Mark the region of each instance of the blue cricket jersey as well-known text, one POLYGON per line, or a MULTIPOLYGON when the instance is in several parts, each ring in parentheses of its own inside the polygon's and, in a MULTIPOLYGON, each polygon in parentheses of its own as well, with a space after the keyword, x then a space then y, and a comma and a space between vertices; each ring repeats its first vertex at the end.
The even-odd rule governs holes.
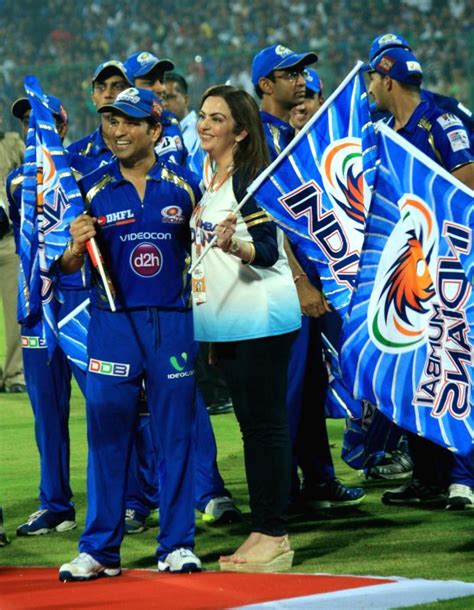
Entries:
POLYGON ((275 160, 291 141, 295 135, 295 130, 290 124, 264 111, 261 111, 261 119, 263 124, 264 132, 270 153, 270 157, 271 161, 275 160))
MULTIPOLYGON (((148 173, 144 200, 141 201, 134 186, 122 176, 117 159, 84 178, 80 184, 90 214, 97 218, 98 242, 117 294, 117 309, 129 309, 145 307, 156 307, 165 309, 186 310, 190 308, 190 279, 187 272, 190 260, 190 239, 189 220, 195 204, 201 197, 199 178, 188 170, 179 166, 158 161, 148 173)), ((99 308, 110 309, 100 282, 95 282, 91 294, 91 303, 99 308)))
MULTIPOLYGON (((461 166, 474 161, 474 157, 470 148, 470 141, 469 136, 461 120, 455 115, 447 112, 423 100, 415 109, 408 122, 398 133, 421 151, 450 172, 461 166)), ((387 124, 392 128, 395 120, 391 117, 387 124)))

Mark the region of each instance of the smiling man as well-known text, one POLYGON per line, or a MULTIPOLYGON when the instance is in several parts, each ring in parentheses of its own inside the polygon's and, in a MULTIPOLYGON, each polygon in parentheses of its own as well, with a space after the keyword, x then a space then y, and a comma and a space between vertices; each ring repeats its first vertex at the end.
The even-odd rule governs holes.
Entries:
MULTIPOLYGON (((103 63, 98 66, 95 71, 92 80, 92 89, 91 98, 96 108, 99 109, 106 104, 112 103, 120 92, 133 84, 123 63, 116 60, 111 60, 103 63)), ((81 139, 71 144, 68 148, 69 152, 96 159, 98 165, 111 161, 112 154, 109 136, 109 114, 102 114, 100 125, 92 133, 81 139)))
POLYGON ((142 384, 146 382, 148 403, 156 445, 160 450, 161 491, 159 547, 156 553, 159 571, 184 572, 200 571, 201 563, 192 551, 194 543, 193 427, 195 404, 195 382, 194 365, 197 349, 193 336, 187 269, 190 241, 188 222, 195 203, 201 196, 197 177, 181 167, 158 162, 154 147, 161 134, 161 103, 152 91, 130 87, 118 95, 114 103, 102 106, 98 111, 111 113, 111 146, 117 158, 82 180, 80 184, 90 215, 81 215, 71 225, 72 242, 60 261, 65 272, 74 272, 83 265, 87 240, 96 235, 116 289, 116 312, 111 311, 98 284, 91 289, 91 321, 89 331, 89 362, 87 386, 87 405, 89 460, 87 487, 88 509, 85 528, 81 536, 78 557, 60 568, 59 578, 66 581, 88 580, 101 576, 120 575, 120 547, 124 532, 124 500, 130 454, 138 419, 138 400, 142 384))

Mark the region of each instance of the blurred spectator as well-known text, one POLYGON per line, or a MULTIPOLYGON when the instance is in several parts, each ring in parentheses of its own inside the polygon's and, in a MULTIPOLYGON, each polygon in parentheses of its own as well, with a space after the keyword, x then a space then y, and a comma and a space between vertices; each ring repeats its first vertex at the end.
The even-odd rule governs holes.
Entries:
POLYGON ((145 47, 159 56, 174 57, 178 69, 188 80, 192 106, 196 106, 201 94, 209 85, 229 81, 245 86, 247 70, 255 51, 284 39, 290 48, 315 50, 321 59, 321 74, 329 94, 347 73, 357 60, 366 58, 367 43, 383 31, 397 31, 411 41, 426 69, 426 86, 435 91, 449 94, 453 69, 459 69, 455 85, 456 97, 468 107, 474 105, 472 28, 474 24, 472 3, 467 0, 322 0, 315 4, 307 0, 298 0, 290 6, 283 0, 240 0, 236 2, 217 0, 200 0, 178 7, 170 0, 163 0, 158 6, 151 0, 124 0, 118 9, 115 0, 87 0, 83 3, 65 3, 58 0, 45 0, 41 3, 27 0, 20 4, 10 0, 4 0, 0 20, 0 75, 5 81, 12 99, 21 93, 23 75, 33 72, 40 78, 43 87, 63 99, 71 115, 81 112, 81 121, 71 121, 81 130, 70 135, 77 139, 93 129, 94 115, 82 115, 86 96, 80 87, 84 77, 108 57, 124 58, 145 47), (167 17, 172 11, 172 23, 167 17))

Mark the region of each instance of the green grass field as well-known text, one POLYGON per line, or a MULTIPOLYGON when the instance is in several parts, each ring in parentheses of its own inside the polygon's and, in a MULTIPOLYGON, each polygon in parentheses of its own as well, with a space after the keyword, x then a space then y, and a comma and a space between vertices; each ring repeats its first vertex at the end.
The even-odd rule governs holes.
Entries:
MULTIPOLYGON (((367 498, 359 508, 322 511, 304 519, 291 518, 290 533, 293 546, 296 551, 293 572, 395 576, 474 581, 473 511, 451 512, 442 509, 387 507, 380 502, 380 495, 387 485, 370 482, 366 484, 367 498)), ((75 386, 71 403, 70 429, 71 435, 71 478, 77 513, 78 528, 71 532, 28 538, 16 538, 15 528, 37 509, 39 469, 32 412, 26 395, 0 394, 0 503, 4 508, 5 526, 12 544, 0 549, 0 566, 58 566, 76 555, 78 538, 84 522, 86 502, 85 490, 86 442, 84 400, 75 386)), ((248 510, 240 434, 233 414, 212 417, 218 447, 220 468, 227 485, 247 518, 248 510)), ((196 551, 207 569, 217 570, 219 554, 233 551, 247 533, 247 523, 220 527, 204 524, 197 515, 196 551)), ((129 568, 153 568, 157 523, 151 519, 149 528, 144 534, 126 537, 122 547, 122 564, 129 568)), ((337 474, 344 482, 360 485, 363 481, 359 474, 342 463, 339 457, 343 423, 332 420, 329 425, 337 474)), ((428 605, 423 607, 465 609, 474 607, 474 596, 454 601, 428 605)), ((3 342, 0 336, 0 357, 3 361, 3 342)))

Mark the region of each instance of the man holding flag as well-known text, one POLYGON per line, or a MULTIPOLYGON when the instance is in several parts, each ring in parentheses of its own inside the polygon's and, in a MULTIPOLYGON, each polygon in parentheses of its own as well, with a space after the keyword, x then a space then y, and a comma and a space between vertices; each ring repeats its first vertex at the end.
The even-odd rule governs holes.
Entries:
MULTIPOLYGON (((24 189, 25 181, 25 171, 23 166, 13 171, 7 178, 7 193, 17 249, 23 269, 23 281, 20 293, 19 320, 21 324, 21 337, 26 384, 35 419, 35 432, 40 458, 40 507, 26 522, 17 528, 17 536, 35 536, 56 531, 62 532, 76 527, 75 513, 69 479, 69 436, 68 427, 71 372, 72 370, 81 389, 85 391, 85 373, 59 348, 50 353, 45 337, 45 321, 42 306, 35 310, 35 301, 40 296, 29 291, 36 285, 39 289, 40 284, 35 276, 40 275, 40 269, 31 264, 32 274, 29 278, 26 266, 26 254, 34 261, 37 254, 39 223, 36 209, 31 219, 32 223, 28 222, 24 189), (35 227, 31 235, 26 236, 25 232, 30 224, 35 227)), ((58 285, 61 295, 56 290, 51 302, 51 306, 58 318, 64 318, 88 298, 85 274, 77 273, 69 276, 60 275, 58 285)), ((68 126, 68 116, 59 99, 48 95, 47 100, 48 108, 54 118, 58 141, 66 136, 68 126)), ((11 109, 13 116, 21 121, 24 136, 26 140, 32 109, 29 97, 21 97, 14 102, 11 109)), ((85 170, 84 160, 80 158, 76 172, 85 170)), ((32 151, 30 147, 27 151, 28 159, 32 151)))
MULTIPOLYGON (((401 136, 471 189, 474 189, 474 158, 470 145, 469 136, 461 120, 456 116, 438 108, 421 98, 420 87, 423 73, 421 65, 415 55, 405 47, 390 47, 375 55, 367 67, 370 79, 369 92, 379 110, 390 113, 388 124, 401 136)), ((387 504, 410 504, 443 500, 445 490, 449 486, 448 508, 474 508, 474 473, 473 452, 464 456, 452 453, 421 436, 409 433, 409 449, 414 462, 413 478, 401 487, 384 493, 382 501, 387 504)))
POLYGON ((60 567, 59 578, 65 581, 88 580, 103 576, 120 576, 120 548, 125 528, 123 517, 128 465, 138 419, 138 397, 145 380, 155 445, 160 453, 161 482, 159 546, 156 553, 159 571, 200 572, 201 563, 194 553, 194 526, 193 425, 195 413, 195 380, 194 365, 197 349, 193 336, 189 292, 190 284, 186 271, 189 255, 188 221, 195 203, 201 196, 197 177, 180 166, 158 162, 154 148, 161 134, 161 104, 153 92, 133 87, 120 93, 113 104, 102 106, 100 112, 110 112, 112 142, 117 159, 86 177, 80 184, 91 214, 78 216, 71 224, 72 244, 62 255, 60 266, 66 272, 75 272, 83 266, 87 241, 97 234, 116 290, 116 311, 106 301, 100 286, 94 283, 91 292, 91 321, 88 343, 87 411, 89 446, 87 488, 88 506, 85 529, 81 535, 79 556, 60 567))
MULTIPOLYGON (((307 266, 307 258, 299 247, 299 242, 289 244, 290 236, 286 241, 286 248, 303 315, 302 328, 292 348, 289 369, 287 404, 293 448, 292 504, 296 508, 302 503, 316 508, 359 504, 364 498, 364 489, 346 487, 336 479, 327 433, 324 406, 327 384, 327 376, 322 359, 320 317, 333 311, 321 290, 320 278, 312 265, 307 266), (297 473, 298 465, 303 473, 303 485, 301 491, 297 473)), ((306 66, 317 61, 317 55, 313 53, 299 54, 281 45, 275 45, 262 50, 254 57, 252 65, 252 80, 256 93, 261 100, 261 114, 271 158, 275 160, 294 138, 295 132, 290 124, 291 110, 304 101, 306 93, 306 66)), ((268 209, 268 202, 259 199, 261 205, 273 214, 273 209, 268 209)))

